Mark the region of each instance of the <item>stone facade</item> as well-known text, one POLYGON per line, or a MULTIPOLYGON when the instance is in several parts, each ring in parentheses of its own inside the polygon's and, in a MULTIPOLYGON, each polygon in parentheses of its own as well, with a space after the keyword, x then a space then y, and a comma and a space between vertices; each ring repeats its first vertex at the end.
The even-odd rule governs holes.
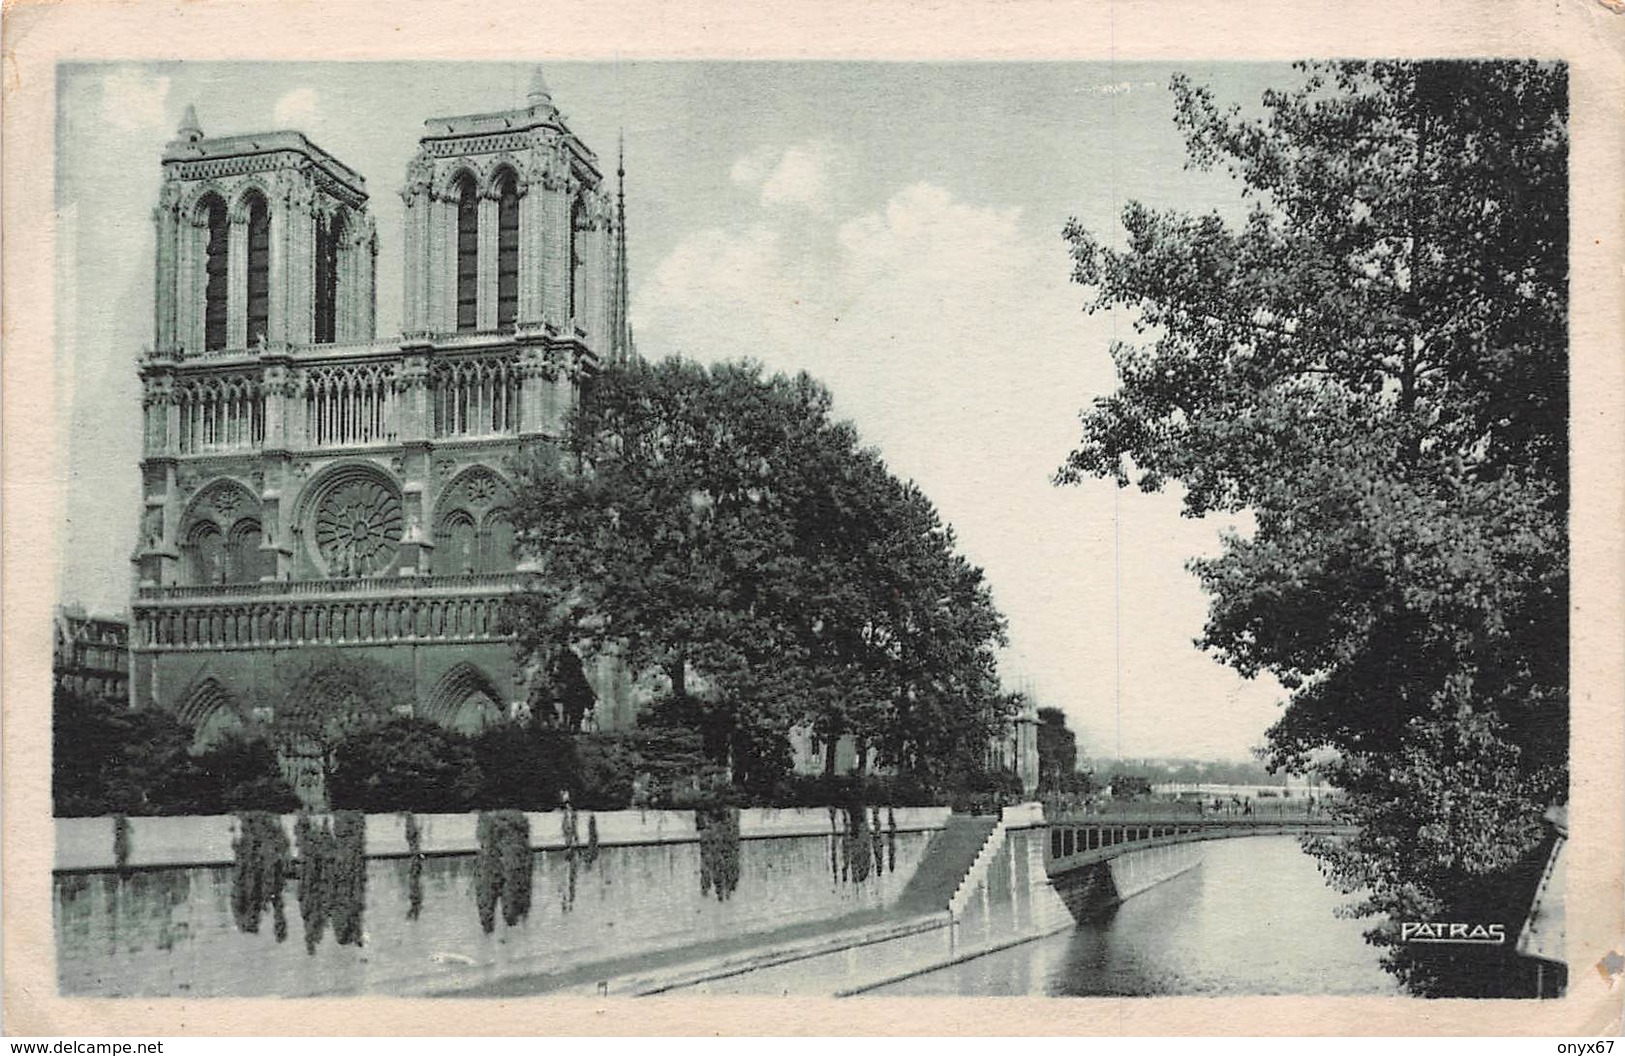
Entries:
MULTIPOLYGON (((528 689, 497 622, 503 597, 518 586, 509 509, 515 458, 552 449, 585 376, 628 354, 620 219, 594 155, 566 126, 538 73, 525 107, 511 112, 430 119, 405 177, 403 335, 376 340, 374 268, 378 247, 364 179, 296 131, 205 138, 192 111, 165 150, 156 224, 154 343, 140 361, 144 408, 143 492, 131 639, 133 704, 175 711, 205 735, 289 698, 320 692, 311 672, 338 656, 376 661, 414 686, 416 713, 468 730, 524 702, 528 689)), ((599 725, 629 724, 625 676, 606 663, 587 672, 600 698, 599 725)))

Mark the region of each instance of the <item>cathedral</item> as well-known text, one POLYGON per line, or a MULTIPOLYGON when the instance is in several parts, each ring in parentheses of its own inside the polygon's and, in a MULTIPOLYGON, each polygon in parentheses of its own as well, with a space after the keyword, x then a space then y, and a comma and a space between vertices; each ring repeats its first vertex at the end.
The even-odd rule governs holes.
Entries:
MULTIPOLYGON (((192 109, 164 151, 156 224, 154 341, 140 362, 144 413, 142 496, 130 641, 133 705, 168 709, 208 737, 267 709, 343 706, 332 670, 354 660, 380 665, 414 689, 415 714, 469 732, 524 705, 529 687, 498 621, 503 598, 518 587, 510 513, 513 459, 558 439, 585 377, 630 356, 623 195, 608 186, 596 155, 567 127, 538 70, 520 110, 428 119, 405 178, 403 333, 375 337, 375 264, 379 248, 364 177, 296 131, 206 137, 192 109)), ((600 729, 632 723, 625 674, 608 663, 588 666, 600 729)))

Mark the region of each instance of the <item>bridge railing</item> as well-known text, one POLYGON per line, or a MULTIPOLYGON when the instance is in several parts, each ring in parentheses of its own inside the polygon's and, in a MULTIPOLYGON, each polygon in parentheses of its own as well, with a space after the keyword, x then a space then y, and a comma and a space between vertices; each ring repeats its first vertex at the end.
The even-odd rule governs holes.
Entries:
POLYGON ((1327 818, 1301 814, 1275 817, 1253 815, 1237 817, 1115 817, 1104 815, 1074 815, 1048 821, 1045 861, 1051 872, 1062 872, 1132 850, 1166 844, 1258 835, 1319 833, 1332 834, 1350 831, 1348 827, 1327 818))
POLYGON ((1108 801, 1078 804, 1050 802, 1044 804, 1045 817, 1050 820, 1100 821, 1106 823, 1121 821, 1142 821, 1174 822, 1244 820, 1253 818, 1298 820, 1309 818, 1320 820, 1328 817, 1330 803, 1323 797, 1312 802, 1306 797, 1262 797, 1246 801, 1220 797, 1216 806, 1213 800, 1202 802, 1155 800, 1108 801))

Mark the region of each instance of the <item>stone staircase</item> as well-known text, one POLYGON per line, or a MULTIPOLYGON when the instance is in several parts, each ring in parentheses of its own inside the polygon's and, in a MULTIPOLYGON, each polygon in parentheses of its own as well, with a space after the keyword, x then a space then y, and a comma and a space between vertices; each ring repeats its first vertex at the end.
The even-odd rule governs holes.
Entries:
POLYGON ((949 911, 952 900, 966 881, 1000 823, 1000 819, 993 816, 951 815, 944 827, 932 836, 920 864, 892 910, 900 917, 949 911))

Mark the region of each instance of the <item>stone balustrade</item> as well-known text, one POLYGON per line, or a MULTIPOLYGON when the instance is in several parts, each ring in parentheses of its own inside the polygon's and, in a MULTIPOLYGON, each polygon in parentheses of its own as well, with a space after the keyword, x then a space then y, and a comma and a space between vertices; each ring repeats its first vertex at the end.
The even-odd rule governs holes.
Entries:
POLYGON ((192 586, 140 587, 138 601, 177 601, 195 599, 222 599, 341 594, 367 594, 486 593, 494 591, 512 591, 516 582, 514 573, 497 572, 422 576, 340 578, 192 586))
POLYGON ((141 651, 274 648, 338 644, 499 641, 504 637, 499 629, 502 605, 517 583, 511 574, 281 582, 190 588, 144 588, 134 608, 133 650, 141 651))

